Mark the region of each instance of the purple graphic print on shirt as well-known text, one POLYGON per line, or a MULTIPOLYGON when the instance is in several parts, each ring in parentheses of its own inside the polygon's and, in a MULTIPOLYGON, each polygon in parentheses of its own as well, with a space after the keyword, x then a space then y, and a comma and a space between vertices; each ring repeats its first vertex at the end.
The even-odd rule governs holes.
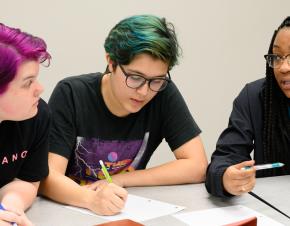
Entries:
POLYGON ((72 164, 68 167, 67 174, 70 177, 80 184, 86 184, 101 179, 105 179, 98 160, 103 160, 104 163, 108 170, 111 175, 118 173, 130 171, 134 171, 138 164, 146 148, 148 140, 148 135, 145 135, 144 140, 133 140, 129 141, 115 140, 103 140, 95 138, 91 138, 77 137, 77 142, 75 150, 75 156, 72 164), (135 157, 138 162, 134 161, 134 164, 132 164, 135 157))

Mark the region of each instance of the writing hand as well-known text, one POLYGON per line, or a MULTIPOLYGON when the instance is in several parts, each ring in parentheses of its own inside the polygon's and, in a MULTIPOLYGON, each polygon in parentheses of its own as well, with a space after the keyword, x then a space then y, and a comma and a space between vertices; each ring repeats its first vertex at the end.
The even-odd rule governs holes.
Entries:
POLYGON ((94 193, 89 206, 89 209, 98 214, 103 215, 114 215, 120 212, 124 208, 127 198, 127 192, 124 188, 120 187, 113 183, 109 183, 105 185, 100 187, 95 191, 90 191, 94 193))

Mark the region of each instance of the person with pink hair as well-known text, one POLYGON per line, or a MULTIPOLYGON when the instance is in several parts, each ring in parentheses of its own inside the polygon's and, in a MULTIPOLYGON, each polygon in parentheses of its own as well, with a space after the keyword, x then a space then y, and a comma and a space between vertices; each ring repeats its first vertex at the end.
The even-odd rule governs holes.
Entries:
POLYGON ((8 225, 29 226, 33 225, 24 212, 32 203, 37 194, 40 180, 48 175, 48 137, 50 121, 48 108, 46 103, 40 97, 44 87, 38 82, 39 64, 44 63, 48 66, 51 57, 47 50, 47 46, 43 40, 39 38, 15 28, 9 27, 0 23, 0 208, 0 225, 8 225))

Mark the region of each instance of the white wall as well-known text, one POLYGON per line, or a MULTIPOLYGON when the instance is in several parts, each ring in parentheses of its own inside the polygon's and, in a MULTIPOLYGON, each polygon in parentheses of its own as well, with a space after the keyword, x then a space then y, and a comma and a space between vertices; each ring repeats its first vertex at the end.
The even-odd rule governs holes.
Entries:
MULTIPOLYGON (((9 0, 0 2, 0 22, 21 29, 45 39, 53 58, 51 67, 42 69, 40 79, 46 89, 42 97, 47 101, 57 81, 68 76, 97 71, 104 71, 106 65, 105 63, 103 43, 110 29, 120 20, 126 17, 137 14, 154 14, 165 17, 175 25, 183 54, 179 65, 173 69, 171 75, 181 91, 196 121, 203 131, 202 136, 209 158, 214 149, 216 141, 221 131, 226 127, 234 98, 245 84, 264 76, 265 62, 263 56, 267 51, 273 31, 290 12, 290 1, 286 0, 196 0, 137 0, 108 1, 86 0, 81 1, 61 0, 53 0, 45 1, 29 0, 23 1, 9 0)), ((166 144, 162 144, 151 160, 150 165, 158 164, 173 158, 166 144)))

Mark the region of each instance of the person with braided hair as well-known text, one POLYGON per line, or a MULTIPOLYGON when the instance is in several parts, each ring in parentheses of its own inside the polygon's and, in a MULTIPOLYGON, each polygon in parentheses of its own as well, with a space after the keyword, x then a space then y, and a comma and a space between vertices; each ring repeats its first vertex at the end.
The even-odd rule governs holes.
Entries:
POLYGON ((260 177, 284 175, 290 174, 290 68, 290 17, 287 17, 274 33, 269 47, 268 54, 264 56, 266 60, 266 77, 245 85, 233 104, 233 109, 229 119, 229 125, 222 133, 217 142, 216 149, 212 155, 210 164, 207 169, 206 186, 208 192, 215 196, 226 197, 234 195, 239 195, 251 191, 255 185, 255 178, 260 177), (286 166, 279 168, 257 171, 252 167, 248 170, 244 170, 244 166, 251 166, 258 164, 272 163, 273 162, 283 162, 286 166), (254 150, 252 161, 250 154, 254 150))

